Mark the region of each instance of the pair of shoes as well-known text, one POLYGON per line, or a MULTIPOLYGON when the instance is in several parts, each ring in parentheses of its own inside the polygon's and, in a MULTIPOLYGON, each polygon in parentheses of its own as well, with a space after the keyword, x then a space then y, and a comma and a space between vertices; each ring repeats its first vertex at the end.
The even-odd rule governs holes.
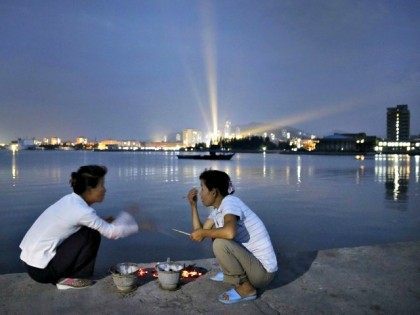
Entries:
POLYGON ((213 281, 219 282, 223 282, 224 278, 224 276, 223 272, 219 272, 212 277, 209 278, 213 281))
POLYGON ((243 301, 249 301, 254 300, 257 298, 257 294, 256 293, 252 295, 242 297, 234 288, 232 288, 219 296, 218 299, 221 303, 228 304, 232 304, 243 301), (229 297, 227 298, 229 299, 225 299, 225 296, 229 297))
POLYGON ((89 279, 69 278, 65 278, 61 280, 60 280, 56 285, 58 289, 62 290, 71 289, 81 289, 89 287, 93 285, 93 281, 89 279))

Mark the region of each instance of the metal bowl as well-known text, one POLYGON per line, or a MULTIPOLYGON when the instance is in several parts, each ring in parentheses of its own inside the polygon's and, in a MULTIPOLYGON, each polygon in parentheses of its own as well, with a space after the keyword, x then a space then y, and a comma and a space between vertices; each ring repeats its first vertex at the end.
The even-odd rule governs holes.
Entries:
POLYGON ((167 290, 173 290, 177 289, 179 282, 180 275, 180 271, 183 267, 184 266, 180 264, 175 262, 170 262, 169 260, 166 262, 159 263, 156 265, 156 269, 158 273, 158 280, 161 288, 167 290))
POLYGON ((139 267, 136 263, 124 262, 125 263, 120 263, 113 266, 110 269, 115 286, 116 285, 117 289, 123 292, 127 292, 131 291, 136 288, 137 284, 137 272, 139 267))

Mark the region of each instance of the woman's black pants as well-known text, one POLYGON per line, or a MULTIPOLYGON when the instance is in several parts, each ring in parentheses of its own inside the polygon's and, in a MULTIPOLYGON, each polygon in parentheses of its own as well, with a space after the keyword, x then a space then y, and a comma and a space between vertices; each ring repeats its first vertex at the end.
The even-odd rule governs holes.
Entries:
POLYGON ((97 231, 83 226, 79 231, 71 235, 66 239, 57 247, 56 254, 45 268, 41 269, 30 266, 25 263, 24 264, 30 277, 34 280, 41 283, 51 283, 55 284, 62 278, 87 278, 93 275, 95 262, 101 239, 100 233, 97 231))

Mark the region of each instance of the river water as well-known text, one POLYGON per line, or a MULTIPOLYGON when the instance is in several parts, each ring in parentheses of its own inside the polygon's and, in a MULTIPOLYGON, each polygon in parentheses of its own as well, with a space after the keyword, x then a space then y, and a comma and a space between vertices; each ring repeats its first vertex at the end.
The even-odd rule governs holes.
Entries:
MULTIPOLYGON (((139 217, 154 221, 157 228, 118 240, 102 239, 97 261, 97 273, 105 272, 112 264, 124 261, 143 262, 153 262, 165 260, 169 257, 174 260, 182 260, 213 257, 209 240, 194 244, 187 236, 173 232, 172 228, 191 231, 190 210, 185 197, 190 188, 199 186, 199 174, 206 168, 224 170, 231 176, 237 194, 265 223, 276 251, 285 253, 413 240, 420 240, 420 156, 384 155, 361 161, 351 156, 325 156, 262 154, 236 154, 231 161, 178 160, 175 153, 149 152, 32 151, 9 152, 3 149, 0 153, 0 238, 0 273, 19 272, 23 270, 19 260, 19 244, 25 233, 44 209, 72 190, 68 184, 70 173, 83 164, 100 164, 108 166, 106 180, 107 195, 103 203, 92 205, 101 216, 115 215, 132 204, 139 205, 140 209, 139 217)), ((200 204, 200 214, 203 219, 208 215, 209 211, 200 204)))

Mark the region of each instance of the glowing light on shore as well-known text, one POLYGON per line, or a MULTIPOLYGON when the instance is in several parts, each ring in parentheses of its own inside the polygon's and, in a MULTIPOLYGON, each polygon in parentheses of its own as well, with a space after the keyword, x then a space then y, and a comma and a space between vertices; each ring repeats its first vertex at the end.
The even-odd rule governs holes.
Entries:
POLYGON ((203 43, 204 59, 206 68, 207 80, 208 96, 210 105, 212 125, 212 129, 213 137, 216 137, 218 130, 218 122, 217 79, 216 54, 215 41, 213 19, 213 9, 210 2, 206 2, 202 1, 200 8, 201 14, 203 21, 203 43))

